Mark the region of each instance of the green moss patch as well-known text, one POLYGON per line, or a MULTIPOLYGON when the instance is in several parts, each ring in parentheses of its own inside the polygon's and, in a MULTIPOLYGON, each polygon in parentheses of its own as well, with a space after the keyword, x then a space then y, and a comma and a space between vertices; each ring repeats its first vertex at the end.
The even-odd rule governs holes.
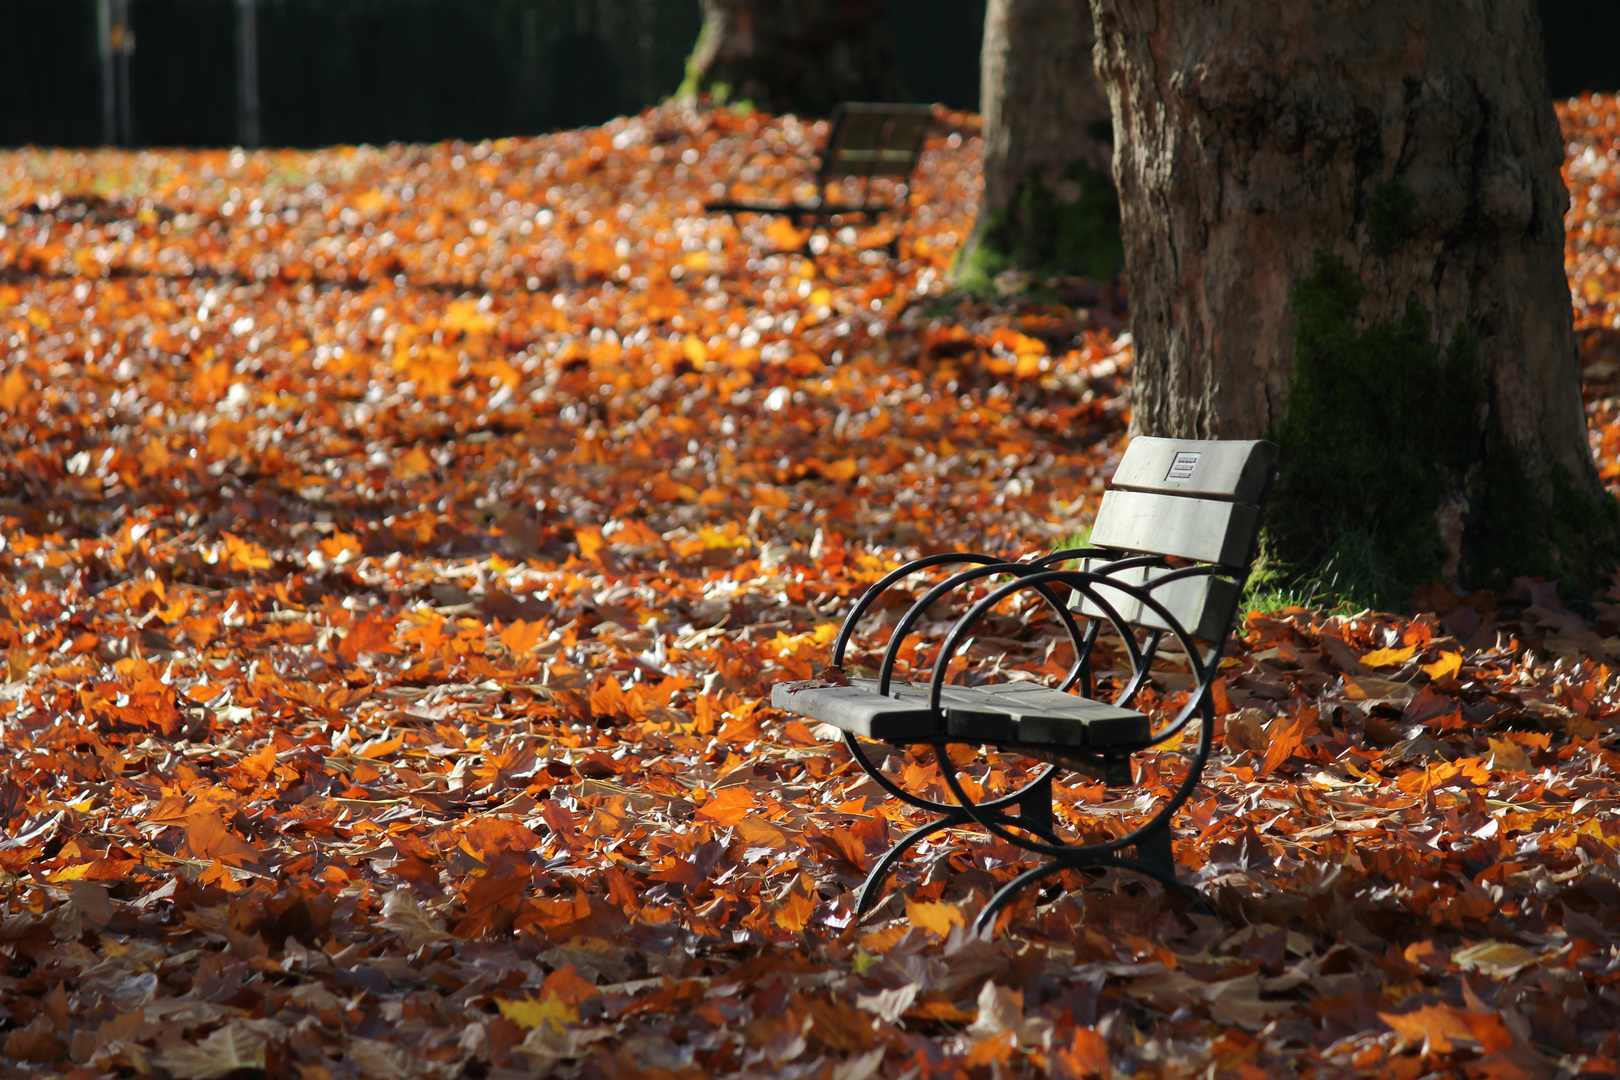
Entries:
POLYGON ((956 273, 959 287, 979 295, 993 291, 996 276, 1009 269, 1029 272, 1034 278, 1049 278, 1061 275, 1088 277, 1098 281, 1109 281, 1118 273, 1124 261, 1117 192, 1106 177, 1083 162, 1073 162, 1057 185, 1048 188, 1037 176, 1028 177, 1009 201, 1008 206, 983 223, 956 273))
POLYGON ((1613 565, 1620 529, 1620 503, 1585 495, 1567 474, 1555 474, 1552 491, 1537 491, 1527 478, 1516 450, 1494 424, 1491 385, 1472 334, 1460 324, 1443 352, 1432 343, 1429 312, 1414 305, 1399 322, 1353 327, 1366 288, 1340 260, 1319 252, 1313 274, 1297 286, 1291 303, 1299 318, 1287 416, 1269 437, 1280 445, 1279 477, 1268 512, 1260 566, 1253 580, 1255 594, 1309 595, 1320 603, 1391 609, 1402 604, 1414 589, 1441 576, 1448 553, 1436 515, 1449 501, 1463 507, 1461 559, 1457 574, 1469 587, 1500 587, 1522 573, 1558 579, 1582 595, 1613 565))

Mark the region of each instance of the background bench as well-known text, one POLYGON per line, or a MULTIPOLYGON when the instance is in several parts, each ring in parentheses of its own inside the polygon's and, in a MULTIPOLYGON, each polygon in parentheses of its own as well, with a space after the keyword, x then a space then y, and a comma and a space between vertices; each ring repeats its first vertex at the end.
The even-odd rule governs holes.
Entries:
POLYGON ((887 246, 891 256, 898 256, 898 246, 908 207, 908 195, 897 186, 907 184, 917 164, 934 111, 931 105, 846 102, 836 106, 830 118, 830 131, 815 174, 816 193, 810 202, 736 200, 729 197, 704 204, 709 212, 778 214, 787 215, 796 227, 805 218, 818 225, 834 217, 857 215, 872 219, 889 212, 897 215, 893 236, 887 246), (851 178, 861 181, 860 201, 852 203, 834 202, 827 198, 832 184, 851 178), (892 201, 873 199, 869 182, 876 177, 896 181, 897 188, 892 201))

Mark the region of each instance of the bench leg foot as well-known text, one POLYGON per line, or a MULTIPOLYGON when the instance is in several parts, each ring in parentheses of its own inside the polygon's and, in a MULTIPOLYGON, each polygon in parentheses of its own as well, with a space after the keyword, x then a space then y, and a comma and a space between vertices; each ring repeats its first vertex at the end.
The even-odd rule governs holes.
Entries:
POLYGON ((1018 812, 1017 818, 1009 822, 1023 827, 1051 843, 1061 843, 1054 833, 1052 778, 1050 772, 1041 779, 1028 785, 1019 795, 1017 800, 1018 812))
POLYGON ((1176 872, 1171 835, 1168 827, 1151 834, 1137 843, 1136 847, 1137 859, 1141 862, 1159 867, 1172 875, 1176 872))
POLYGON ((858 897, 855 915, 858 922, 876 904, 883 892, 885 883, 907 851, 917 842, 942 829, 971 823, 966 814, 945 816, 915 829, 891 847, 871 870, 862 886, 858 897))

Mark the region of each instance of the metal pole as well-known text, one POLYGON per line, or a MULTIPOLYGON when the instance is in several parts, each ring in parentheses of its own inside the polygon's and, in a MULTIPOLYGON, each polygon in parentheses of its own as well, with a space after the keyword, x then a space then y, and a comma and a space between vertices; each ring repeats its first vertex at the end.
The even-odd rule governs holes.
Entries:
POLYGON ((130 25, 129 12, 129 0, 112 0, 112 23, 110 38, 115 63, 117 92, 118 142, 124 146, 133 146, 135 141, 133 126, 131 83, 131 58, 135 50, 135 39, 130 25))
POLYGON ((112 0, 97 0, 96 8, 99 58, 101 71, 102 113, 102 142, 110 146, 117 141, 117 103, 116 72, 112 36, 112 0))
POLYGON ((238 141, 244 148, 257 149, 262 142, 260 110, 258 61, 257 0, 237 0, 238 141))

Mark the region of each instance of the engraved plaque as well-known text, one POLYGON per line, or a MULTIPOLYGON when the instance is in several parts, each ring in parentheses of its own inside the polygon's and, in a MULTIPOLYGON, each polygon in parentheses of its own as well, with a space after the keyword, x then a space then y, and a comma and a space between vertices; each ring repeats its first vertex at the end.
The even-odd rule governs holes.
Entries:
POLYGON ((1178 452, 1175 456, 1165 478, 1167 482, 1173 482, 1184 483, 1191 479, 1194 470, 1201 456, 1200 452, 1178 452))

